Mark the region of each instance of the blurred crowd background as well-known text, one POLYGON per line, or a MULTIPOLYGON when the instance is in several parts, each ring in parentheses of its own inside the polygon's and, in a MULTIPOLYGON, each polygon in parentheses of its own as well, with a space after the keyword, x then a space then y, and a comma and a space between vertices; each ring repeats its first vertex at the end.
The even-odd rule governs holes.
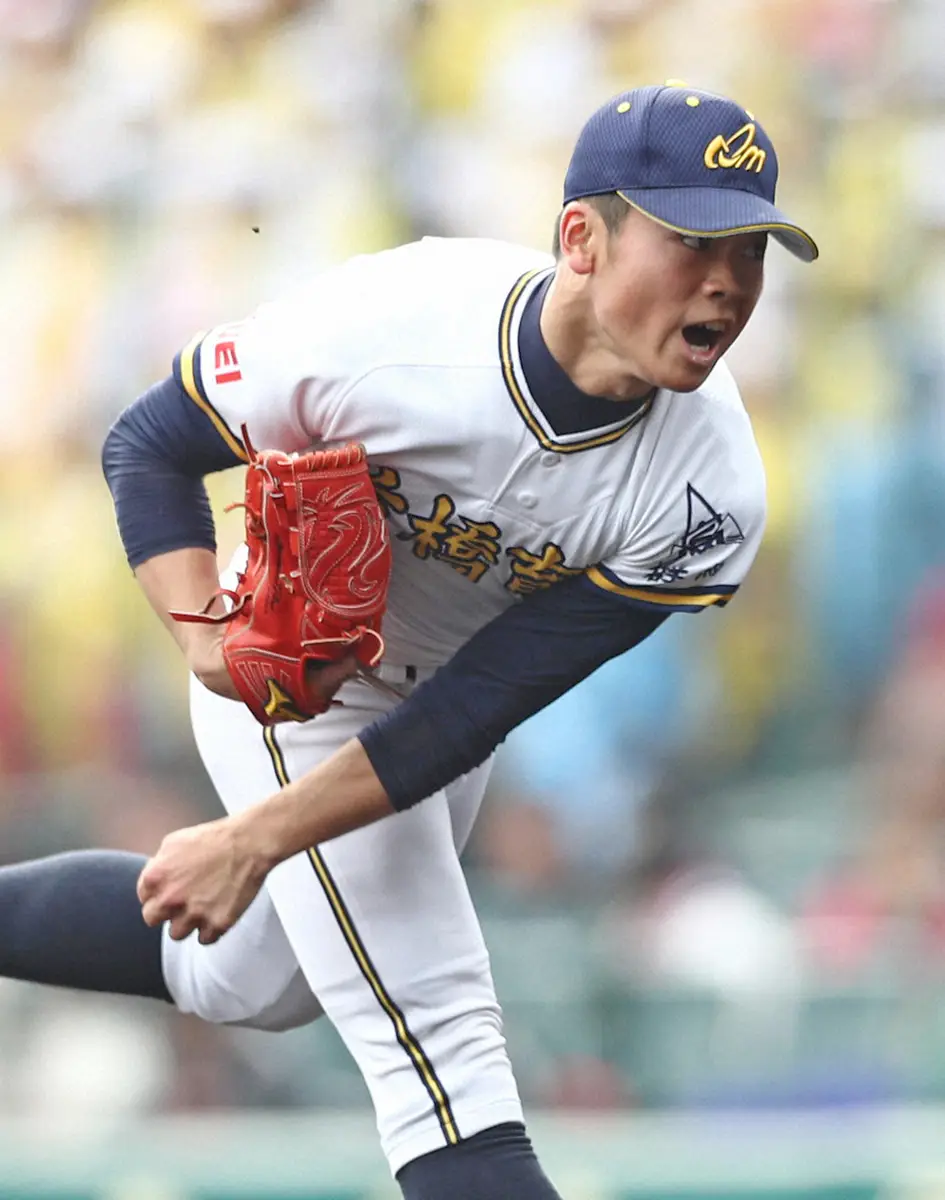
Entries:
MULTIPOLYGON (((468 859, 522 1089, 531 1106, 594 1109, 855 1105, 945 1098, 945 151, 944 0, 232 0, 0 0, 0 360, 3 466, 0 476, 0 861, 93 844, 152 852, 164 832, 218 812, 190 742, 183 664, 136 589, 122 555, 98 461, 105 430, 121 408, 168 372, 173 354, 198 330, 240 316, 304 272, 425 234, 494 236, 549 247, 570 147, 585 116, 614 91, 671 77, 730 94, 760 116, 781 152, 781 202, 817 235, 823 258, 808 269, 772 249, 765 300, 732 358, 770 473, 769 535, 748 583, 725 613, 674 617, 648 644, 608 667, 508 739, 468 859)), ((208 1028, 151 1006, 0 983, 0 1112, 159 1112, 226 1107, 367 1105, 364 1089, 328 1026, 277 1036, 208 1028)), ((223 552, 239 537, 239 517, 221 515, 241 482, 230 474, 211 482, 223 552)))

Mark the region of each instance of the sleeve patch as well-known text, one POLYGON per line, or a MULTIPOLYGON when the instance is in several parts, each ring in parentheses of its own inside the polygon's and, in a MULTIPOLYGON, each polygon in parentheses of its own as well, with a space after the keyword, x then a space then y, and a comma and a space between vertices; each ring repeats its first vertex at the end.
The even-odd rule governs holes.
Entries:
MULTIPOLYGON (((228 448, 244 462, 248 461, 248 456, 241 441, 230 429, 225 421, 210 401, 203 385, 201 373, 202 366, 201 353, 206 335, 201 333, 193 338, 176 357, 174 364, 174 373, 187 395, 205 414, 211 421, 228 448)), ((232 362, 220 362, 220 352, 222 346, 232 348, 232 343, 221 343, 216 350, 216 369, 231 372, 225 379, 218 373, 216 377, 218 382, 241 378, 233 352, 232 362)))

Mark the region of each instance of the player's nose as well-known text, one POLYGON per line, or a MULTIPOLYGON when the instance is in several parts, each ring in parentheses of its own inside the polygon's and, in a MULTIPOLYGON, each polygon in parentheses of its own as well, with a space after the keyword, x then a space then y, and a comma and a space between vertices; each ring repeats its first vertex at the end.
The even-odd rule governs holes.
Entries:
POLYGON ((703 283, 703 294, 715 299, 726 298, 736 299, 748 295, 749 283, 743 268, 744 260, 728 239, 719 239, 712 251, 707 257, 707 268, 703 283))
POLYGON ((715 262, 706 276, 703 287, 705 294, 715 299, 735 296, 740 292, 737 277, 731 266, 722 262, 715 262))

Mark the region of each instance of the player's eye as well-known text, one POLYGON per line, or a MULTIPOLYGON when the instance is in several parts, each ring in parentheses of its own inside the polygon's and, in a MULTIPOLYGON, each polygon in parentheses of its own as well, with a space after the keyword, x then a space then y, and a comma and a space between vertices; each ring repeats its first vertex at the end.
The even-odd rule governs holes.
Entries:
POLYGON ((757 236, 752 238, 746 250, 746 256, 757 261, 763 261, 767 248, 768 236, 765 232, 757 236))
POLYGON ((693 250, 702 251, 707 249, 712 242, 711 238, 695 235, 681 235, 681 240, 684 245, 693 250))

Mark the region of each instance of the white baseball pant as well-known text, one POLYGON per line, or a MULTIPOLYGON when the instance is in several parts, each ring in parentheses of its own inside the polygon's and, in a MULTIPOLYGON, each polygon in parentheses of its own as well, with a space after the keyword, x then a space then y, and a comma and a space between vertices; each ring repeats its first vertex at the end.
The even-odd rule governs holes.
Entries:
MULTIPOLYGON (((412 1159, 502 1122, 524 1119, 505 1044, 487 952, 458 858, 478 812, 490 768, 488 762, 411 809, 313 849, 278 866, 241 920, 217 944, 201 946, 195 935, 176 943, 164 931, 163 956, 165 980, 178 1008, 212 1022, 281 1030, 308 1023, 324 1011, 339 1031, 365 1079, 373 1101, 381 1143, 393 1174, 412 1159)), ((191 691, 192 720, 199 752, 228 813, 258 802, 321 761, 397 701, 355 679, 338 693, 344 704, 304 724, 289 723, 264 731, 243 705, 218 697, 193 680, 191 691)), ((405 668, 381 667, 382 677, 403 687, 408 681, 405 668)))

